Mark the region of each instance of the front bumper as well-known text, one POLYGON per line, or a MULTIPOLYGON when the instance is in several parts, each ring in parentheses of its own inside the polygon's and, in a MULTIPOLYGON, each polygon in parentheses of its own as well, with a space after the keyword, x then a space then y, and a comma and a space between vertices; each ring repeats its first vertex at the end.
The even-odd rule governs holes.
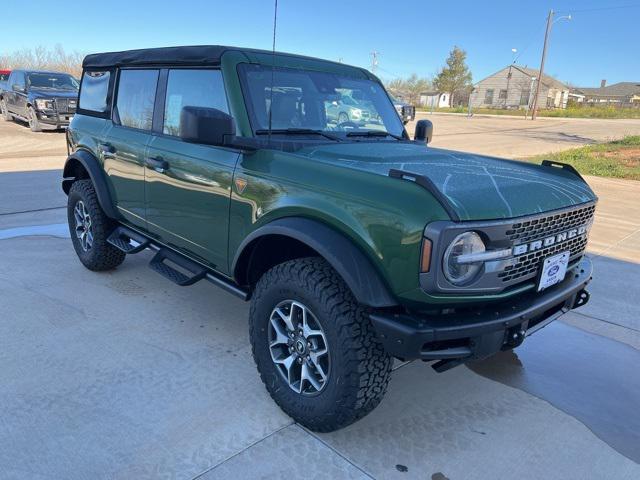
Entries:
POLYGON ((514 301, 463 313, 433 316, 381 313, 377 312, 369 315, 380 340, 389 354, 404 360, 440 360, 439 365, 442 371, 463 362, 484 358, 503 350, 513 348, 521 344, 525 337, 545 326, 567 311, 585 304, 590 297, 584 289, 591 279, 593 263, 585 256, 573 269, 567 272, 567 276, 561 283, 542 292, 524 294, 514 301))
POLYGON ((69 125, 72 119, 76 112, 60 113, 56 111, 50 110, 38 110, 36 114, 40 123, 53 126, 60 127, 65 127, 69 125))

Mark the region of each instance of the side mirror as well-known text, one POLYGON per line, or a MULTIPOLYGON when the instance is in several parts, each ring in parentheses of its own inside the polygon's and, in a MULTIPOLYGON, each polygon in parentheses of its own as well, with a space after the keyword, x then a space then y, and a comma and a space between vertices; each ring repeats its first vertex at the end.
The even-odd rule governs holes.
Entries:
POLYGON ((415 131, 414 140, 418 142, 423 142, 427 144, 431 142, 433 135, 433 123, 429 120, 424 119, 420 120, 416 123, 415 131))
POLYGON ((14 84, 12 87, 12 90, 16 92, 23 93, 26 91, 26 88, 22 87, 18 85, 14 84))
POLYGON ((180 138, 187 142, 211 145, 221 146, 225 144, 225 136, 235 136, 235 123, 232 116, 215 108, 186 106, 181 109, 180 126, 180 138))

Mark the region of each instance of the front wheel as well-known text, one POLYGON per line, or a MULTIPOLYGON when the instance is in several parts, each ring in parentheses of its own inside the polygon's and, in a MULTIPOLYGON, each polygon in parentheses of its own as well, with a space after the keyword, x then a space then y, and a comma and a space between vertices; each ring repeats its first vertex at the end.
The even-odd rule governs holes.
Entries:
POLYGON ((250 308, 250 333, 253 355, 263 382, 275 402, 293 419, 311 430, 325 432, 340 429, 367 415, 379 404, 386 391, 393 361, 377 340, 366 311, 357 302, 340 276, 322 258, 310 257, 286 262, 274 267, 262 276, 255 289, 250 308))
POLYGON ((32 132, 41 132, 42 130, 40 123, 35 110, 32 106, 28 107, 28 120, 29 126, 32 132))

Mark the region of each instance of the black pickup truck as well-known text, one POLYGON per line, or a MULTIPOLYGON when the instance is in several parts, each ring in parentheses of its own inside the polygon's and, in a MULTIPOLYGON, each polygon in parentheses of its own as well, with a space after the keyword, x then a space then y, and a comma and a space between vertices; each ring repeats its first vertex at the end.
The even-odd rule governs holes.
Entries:
POLYGON ((76 111, 79 85, 73 76, 65 73, 29 70, 13 70, 0 91, 0 117, 7 122, 16 119, 28 122, 32 131, 38 132, 45 128, 57 129, 68 126, 76 111))

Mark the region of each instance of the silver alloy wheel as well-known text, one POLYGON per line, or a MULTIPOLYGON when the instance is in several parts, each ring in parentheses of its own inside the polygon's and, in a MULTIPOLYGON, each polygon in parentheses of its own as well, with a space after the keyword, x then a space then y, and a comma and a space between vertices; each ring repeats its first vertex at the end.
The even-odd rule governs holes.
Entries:
POLYGON ((31 128, 33 128, 35 124, 34 113, 33 109, 29 108, 28 113, 29 111, 28 118, 28 123, 31 128))
POLYGON ((291 389, 297 393, 309 396, 321 392, 327 384, 330 368, 330 359, 326 337, 318 320, 306 306, 299 302, 291 300, 285 300, 277 305, 271 313, 268 331, 268 339, 271 356, 278 370, 291 389))
POLYGON ((87 209, 83 201, 79 200, 74 207, 75 229, 76 236, 80 242, 82 249, 86 252, 91 249, 93 242, 93 235, 91 218, 87 209))

